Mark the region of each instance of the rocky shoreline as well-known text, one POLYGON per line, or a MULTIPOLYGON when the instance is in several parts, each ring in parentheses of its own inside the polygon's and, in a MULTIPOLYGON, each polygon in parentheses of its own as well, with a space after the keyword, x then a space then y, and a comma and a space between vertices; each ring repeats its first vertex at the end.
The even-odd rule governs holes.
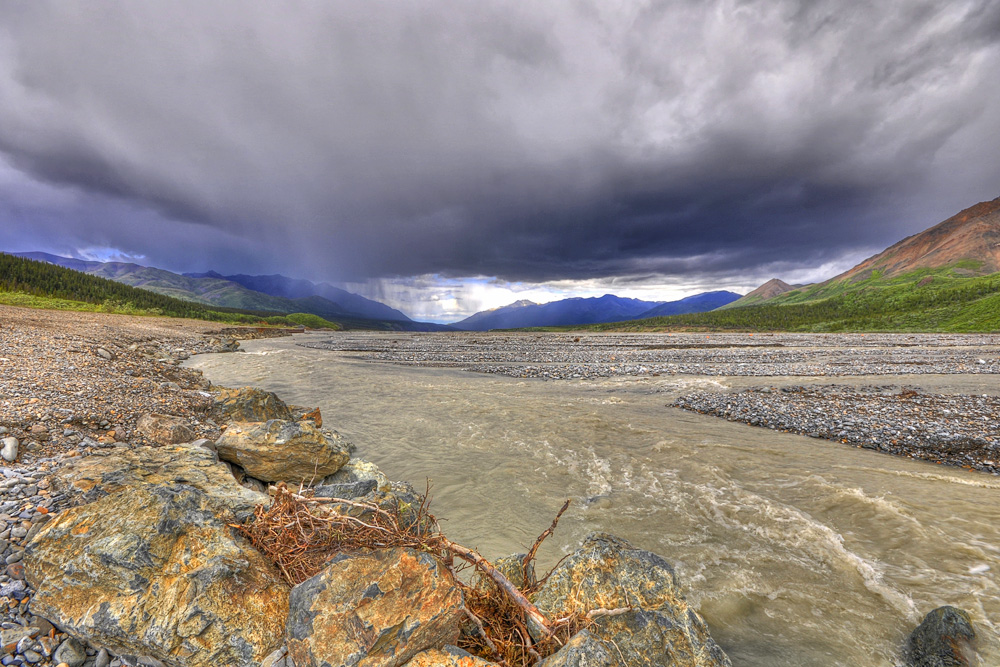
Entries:
MULTIPOLYGON (((0 428, 15 441, 0 482, 0 516, 7 524, 0 537, 6 568, 0 576, 3 651, 0 664, 81 667, 224 665, 280 667, 332 664, 484 667, 493 663, 450 646, 470 628, 453 604, 446 571, 430 575, 420 568, 437 566, 403 550, 370 560, 338 556, 328 569, 292 589, 233 529, 273 496, 278 482, 320 482, 317 491, 374 507, 409 508, 421 501, 408 485, 390 482, 370 464, 350 458, 351 446, 323 425, 319 412, 285 405, 272 394, 257 391, 223 392, 179 364, 193 353, 233 350, 239 345, 205 323, 0 308, 0 428), (415 604, 429 615, 414 623, 414 600, 443 584, 442 603, 415 604), (401 576, 418 582, 404 590, 404 606, 387 594, 387 582, 401 576), (343 583, 374 575, 373 584, 345 591, 343 583), (344 618, 323 615, 345 604, 356 610, 344 618), (360 630, 365 638, 346 643, 344 638, 360 630)), ((697 613, 686 606, 672 568, 661 558, 608 535, 592 535, 531 598, 548 615, 608 611, 543 662, 544 667, 593 664, 730 665, 697 613)), ((917 652, 946 650, 939 631, 922 633, 917 652)))
POLYGON ((0 437, 5 441, 0 483, 0 550, 5 564, 0 576, 0 641, 3 649, 0 665, 53 665, 77 663, 102 667, 129 664, 104 652, 85 647, 31 611, 32 587, 27 583, 23 561, 25 546, 53 516, 80 502, 73 494, 55 490, 50 475, 73 460, 153 443, 137 428, 140 415, 163 412, 185 416, 197 436, 215 438, 221 432, 207 413, 212 401, 200 373, 179 367, 191 354, 235 350, 239 346, 232 333, 222 334, 204 322, 37 310, 0 306, 0 437))
MULTIPOLYGON (((279 497, 293 497, 282 484, 316 484, 306 495, 346 497, 335 511, 362 523, 374 512, 404 516, 424 502, 407 484, 390 482, 371 464, 351 458, 352 446, 323 425, 319 411, 287 406, 272 394, 252 389, 220 390, 177 364, 192 353, 236 346, 202 338, 190 328, 169 332, 122 328, 99 316, 86 323, 60 321, 60 314, 7 312, 0 334, 6 359, 31 359, 4 379, 0 418, 14 444, 1 489, 8 512, 2 664, 83 667, 232 665, 278 667, 338 664, 485 667, 493 663, 454 647, 464 635, 481 636, 482 620, 470 626, 461 583, 444 560, 408 548, 342 553, 313 577, 295 586, 234 530, 279 497), (73 389, 81 371, 93 377, 84 389, 73 389), (113 342, 89 332, 94 325, 114 334, 113 342)), ((590 612, 609 608, 564 637, 570 644, 544 661, 547 666, 618 662, 606 651, 610 641, 625 664, 685 664, 721 667, 731 664, 695 611, 686 606, 671 566, 660 558, 609 535, 593 535, 533 596, 536 622, 525 646, 549 644, 545 618, 585 619, 590 612), (575 587, 581 580, 589 587, 584 596, 575 587)), ((507 570, 527 587, 534 579, 507 570)))

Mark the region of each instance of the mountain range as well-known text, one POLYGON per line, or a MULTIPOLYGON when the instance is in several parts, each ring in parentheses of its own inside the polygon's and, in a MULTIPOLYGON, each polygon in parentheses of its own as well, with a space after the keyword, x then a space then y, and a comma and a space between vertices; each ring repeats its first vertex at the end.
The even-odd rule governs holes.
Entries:
POLYGON ((457 329, 478 331, 532 327, 567 326, 624 321, 672 314, 701 312, 714 309, 740 298, 739 294, 723 291, 698 294, 673 302, 652 302, 607 294, 600 297, 584 298, 570 298, 542 304, 524 300, 502 307, 480 312, 451 325, 457 329))
POLYGON ((256 276, 241 274, 224 276, 214 271, 203 273, 184 273, 185 277, 219 279, 234 282, 249 290, 287 299, 300 299, 315 296, 323 298, 335 303, 350 313, 372 319, 413 321, 405 314, 380 302, 372 300, 336 287, 328 283, 313 283, 307 280, 291 278, 278 274, 256 276))
POLYGON ((73 259, 41 252, 11 253, 21 257, 50 263, 176 298, 216 307, 284 314, 291 313, 309 313, 351 328, 363 328, 420 331, 450 330, 444 325, 413 321, 404 314, 383 304, 334 287, 326 283, 315 285, 309 281, 292 279, 282 276, 223 276, 215 272, 182 275, 161 269, 122 262, 103 262, 73 259), (292 298, 281 294, 296 294, 292 298), (256 285, 260 290, 247 285, 256 285))

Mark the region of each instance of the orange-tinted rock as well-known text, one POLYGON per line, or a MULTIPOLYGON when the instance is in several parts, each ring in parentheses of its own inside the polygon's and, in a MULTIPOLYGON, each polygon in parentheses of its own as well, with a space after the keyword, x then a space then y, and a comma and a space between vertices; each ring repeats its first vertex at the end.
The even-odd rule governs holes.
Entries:
POLYGON ((142 485, 126 489, 89 504, 65 510, 48 523, 27 546, 24 561, 28 580, 35 590, 31 612, 49 620, 72 635, 120 654, 147 655, 171 667, 216 667, 220 665, 256 665, 282 643, 289 591, 272 564, 217 517, 227 514, 212 497, 186 484, 167 486, 142 485))
POLYGON ((452 646, 446 646, 442 649, 430 649, 417 654, 404 667, 488 667, 496 664, 452 646))
POLYGON ((53 473, 53 480, 59 490, 71 495, 81 495, 85 501, 92 501, 130 486, 185 484, 212 495, 217 507, 234 521, 240 522, 251 515, 256 505, 269 502, 267 496, 248 490, 238 484, 225 464, 221 463, 214 452, 196 445, 183 443, 159 447, 139 447, 132 449, 123 446, 97 450, 90 456, 69 459, 53 473))
POLYGON ((246 387, 237 389, 222 388, 215 399, 214 410, 221 418, 234 421, 249 422, 261 422, 273 419, 292 420, 292 415, 287 405, 276 394, 253 387, 246 387))
POLYGON ((408 549, 390 549, 352 555, 339 555, 320 573, 294 588, 290 599, 287 632, 289 653, 297 667, 324 667, 329 664, 350 667, 399 667, 424 650, 456 642, 458 637, 460 620, 464 617, 462 596, 449 573, 428 554, 408 549))
POLYGON ((232 423, 216 443, 218 454, 221 459, 240 465, 249 476, 267 482, 285 481, 291 483, 317 481, 339 470, 349 459, 350 444, 337 433, 330 431, 323 431, 307 421, 299 422, 279 420, 272 420, 262 423, 232 423))
POLYGON ((321 413, 319 408, 315 408, 311 410, 306 412, 301 416, 300 420, 309 420, 313 421, 316 427, 322 427, 323 423, 321 413))

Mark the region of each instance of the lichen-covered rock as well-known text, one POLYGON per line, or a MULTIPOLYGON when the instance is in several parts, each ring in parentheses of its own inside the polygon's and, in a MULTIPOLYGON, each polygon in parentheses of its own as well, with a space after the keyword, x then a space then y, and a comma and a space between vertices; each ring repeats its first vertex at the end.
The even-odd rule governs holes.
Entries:
POLYGON ((140 485, 120 491, 89 504, 65 510, 49 522, 27 546, 24 559, 27 579, 35 590, 31 611, 75 636, 119 654, 149 655, 170 667, 255 666, 282 643, 289 591, 272 564, 217 517, 226 512, 208 495, 186 483, 169 486, 140 485))
POLYGON ((447 645, 440 649, 429 649, 418 654, 406 663, 405 667, 489 667, 496 664, 462 650, 454 646, 447 645))
POLYGON ((625 540, 606 533, 596 533, 589 536, 580 548, 560 563, 532 599, 543 613, 557 616, 600 608, 611 609, 630 606, 646 609, 662 609, 681 603, 683 599, 674 570, 663 558, 651 552, 635 548, 625 540))
POLYGON ((139 447, 132 449, 123 446, 98 450, 89 456, 70 459, 54 472, 53 479, 59 490, 71 495, 79 495, 87 503, 128 487, 154 485, 187 485, 211 495, 223 516, 231 516, 232 521, 241 522, 251 515, 258 504, 270 502, 266 495, 254 492, 239 485, 228 469, 211 450, 189 443, 183 443, 159 447, 139 447))
POLYGON ((459 634, 459 624, 464 615, 462 595, 448 571, 428 554, 409 549, 397 548, 335 557, 322 572, 295 587, 290 598, 287 631, 289 654, 297 667, 326 667, 330 665, 349 667, 399 667, 424 650, 455 642, 459 634))
POLYGON ((336 432, 320 430, 309 421, 297 422, 276 419, 261 423, 233 423, 216 442, 219 457, 241 466, 250 476, 265 482, 285 481, 292 483, 308 482, 320 479, 337 471, 349 460, 350 444, 336 432))
MULTIPOLYGON (((597 609, 617 609, 632 607, 632 612, 601 618, 586 630, 576 635, 558 652, 545 661, 544 667, 615 665, 649 665, 703 667, 727 667, 732 663, 711 637, 704 621, 686 602, 682 594, 673 568, 658 555, 634 547, 627 541, 608 534, 596 533, 587 538, 581 547, 558 565, 532 599, 535 605, 550 618, 597 609)), ((529 627, 537 637, 538 629, 529 627)))
POLYGON ((287 405, 276 394, 253 387, 246 387, 236 389, 222 388, 215 398, 213 409, 216 414, 224 419, 240 422, 261 422, 273 419, 292 420, 292 414, 287 405))
POLYGON ((148 413, 139 417, 136 427, 139 433, 154 442, 161 444, 173 444, 193 441, 197 438, 197 434, 186 420, 178 416, 155 413, 148 413))
POLYGON ((976 634, 968 612, 951 606, 943 606, 928 613, 920 624, 911 634, 908 640, 906 649, 907 665, 911 667, 972 667, 979 664, 974 645, 976 634))

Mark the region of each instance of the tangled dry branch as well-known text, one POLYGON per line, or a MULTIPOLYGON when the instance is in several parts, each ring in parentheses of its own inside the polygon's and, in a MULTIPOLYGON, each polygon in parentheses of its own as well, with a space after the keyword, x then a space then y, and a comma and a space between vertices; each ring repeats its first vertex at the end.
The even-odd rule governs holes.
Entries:
MULTIPOLYGON (((295 493, 281 483, 274 489, 270 506, 258 506, 251 521, 233 526, 275 563, 290 584, 296 585, 320 572, 329 560, 339 553, 364 550, 404 547, 429 553, 456 575, 456 558, 474 567, 477 574, 471 586, 456 576, 455 581, 463 590, 470 623, 463 632, 459 645, 470 652, 508 667, 527 667, 556 651, 572 635, 591 621, 586 615, 578 614, 554 620, 548 618, 527 599, 538 585, 526 576, 523 588, 519 588, 477 552, 447 539, 428 510, 428 494, 423 495, 419 507, 411 507, 397 501, 380 504, 337 498, 314 498, 307 493, 295 493), (533 625, 538 641, 532 638, 528 625, 533 625)), ((549 528, 540 535, 521 563, 525 571, 529 569, 541 542, 553 532, 559 519, 570 504, 567 500, 549 528)))

